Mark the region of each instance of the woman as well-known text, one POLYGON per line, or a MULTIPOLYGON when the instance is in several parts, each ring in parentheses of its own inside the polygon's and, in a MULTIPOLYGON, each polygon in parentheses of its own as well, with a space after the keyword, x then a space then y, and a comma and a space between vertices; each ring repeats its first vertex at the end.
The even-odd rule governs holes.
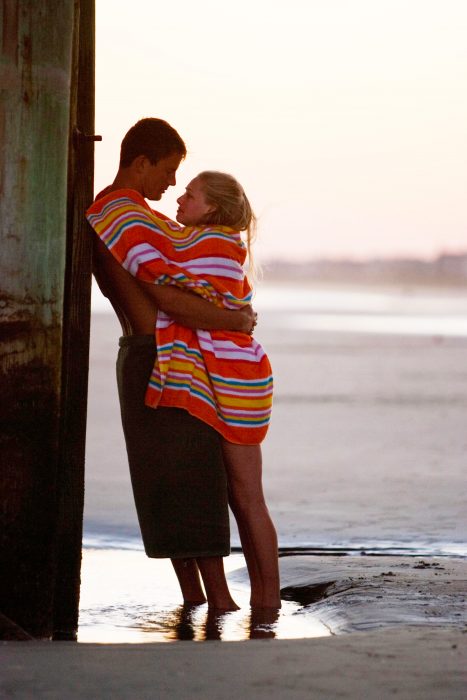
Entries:
MULTIPOLYGON (((244 333, 194 330, 178 325, 159 311, 156 328, 157 359, 146 394, 146 404, 153 407, 168 406, 183 408, 213 426, 221 435, 228 478, 231 507, 236 518, 251 582, 251 606, 262 608, 280 608, 280 599, 276 533, 264 499, 261 478, 262 467, 260 443, 267 432, 272 400, 272 378, 269 362, 261 346, 244 333)), ((182 226, 151 210, 143 198, 129 189, 114 194, 108 202, 104 196, 98 210, 89 212, 91 224, 116 259, 134 276, 146 282, 174 285, 201 295, 219 306, 237 308, 251 301, 251 288, 242 269, 248 249, 251 264, 251 247, 255 224, 255 218, 243 189, 231 175, 208 171, 200 174, 189 184, 184 195, 178 199, 177 220, 182 226), (135 198, 140 206, 135 229, 135 198), (130 223, 133 233, 131 239, 124 234, 130 223), (243 243, 240 231, 247 231, 247 246, 243 243), (131 211, 132 221, 128 222, 127 211, 131 211)))

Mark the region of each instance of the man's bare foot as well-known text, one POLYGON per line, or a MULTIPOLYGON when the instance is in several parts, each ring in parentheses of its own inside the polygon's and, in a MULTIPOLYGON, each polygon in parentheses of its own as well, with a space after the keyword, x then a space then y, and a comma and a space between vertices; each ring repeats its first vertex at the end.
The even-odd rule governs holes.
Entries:
POLYGON ((187 608, 199 606, 205 604, 207 601, 205 597, 195 600, 190 600, 184 599, 183 604, 183 606, 187 608))
POLYGON ((228 601, 221 601, 223 600, 215 601, 208 601, 208 608, 210 612, 221 614, 227 612, 235 611, 241 608, 231 599, 228 601))

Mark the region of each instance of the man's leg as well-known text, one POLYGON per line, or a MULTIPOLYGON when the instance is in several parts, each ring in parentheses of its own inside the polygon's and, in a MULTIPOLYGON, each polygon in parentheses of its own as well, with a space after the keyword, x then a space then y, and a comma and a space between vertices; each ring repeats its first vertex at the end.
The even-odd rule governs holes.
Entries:
POLYGON ((225 576, 223 561, 222 557, 204 557, 196 559, 206 591, 207 599, 210 607, 219 611, 238 610, 239 608, 231 596, 225 576))
POLYGON ((201 583, 198 565, 196 559, 172 559, 172 564, 181 588, 185 605, 198 605, 206 602, 206 597, 201 583))
POLYGON ((183 410, 172 408, 160 408, 155 410, 144 405, 145 392, 155 357, 153 336, 133 336, 122 339, 117 366, 117 374, 122 418, 136 506, 146 552, 149 557, 171 557, 186 602, 205 600, 199 578, 198 567, 193 562, 185 567, 179 562, 200 559, 203 577, 210 604, 225 609, 231 608, 233 602, 227 593, 222 558, 230 552, 230 539, 226 477, 219 438, 215 431, 183 410))

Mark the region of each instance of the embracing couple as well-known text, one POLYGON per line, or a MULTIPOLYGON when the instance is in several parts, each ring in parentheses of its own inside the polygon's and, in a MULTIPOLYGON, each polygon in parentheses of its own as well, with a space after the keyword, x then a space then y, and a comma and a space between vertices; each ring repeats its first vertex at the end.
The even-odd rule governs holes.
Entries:
POLYGON ((238 609, 228 590, 222 559, 230 553, 228 504, 236 519, 251 584, 250 605, 255 608, 280 608, 277 535, 263 496, 261 443, 267 431, 272 405, 272 377, 269 361, 262 347, 251 337, 257 319, 250 305, 252 291, 243 267, 247 256, 252 270, 251 246, 257 221, 241 185, 229 174, 206 170, 193 179, 178 200, 177 222, 150 208, 146 200, 159 201, 168 187, 176 185, 176 171, 186 155, 186 146, 176 130, 162 119, 146 118, 133 125, 122 141, 119 169, 113 183, 98 195, 86 215, 95 232, 94 273, 102 292, 108 297, 123 327, 117 362, 117 377, 122 419, 135 501, 146 554, 150 557, 171 558, 186 604, 207 603, 216 610, 238 609))

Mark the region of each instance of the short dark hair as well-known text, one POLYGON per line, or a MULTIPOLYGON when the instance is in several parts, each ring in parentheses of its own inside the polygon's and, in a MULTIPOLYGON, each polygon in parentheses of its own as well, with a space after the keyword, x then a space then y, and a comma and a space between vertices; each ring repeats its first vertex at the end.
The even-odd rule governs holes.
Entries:
POLYGON ((183 158, 186 156, 186 145, 176 130, 166 121, 156 118, 145 118, 138 121, 126 134, 121 144, 120 167, 129 167, 136 157, 142 155, 146 156, 154 166, 162 159, 177 153, 183 158))

